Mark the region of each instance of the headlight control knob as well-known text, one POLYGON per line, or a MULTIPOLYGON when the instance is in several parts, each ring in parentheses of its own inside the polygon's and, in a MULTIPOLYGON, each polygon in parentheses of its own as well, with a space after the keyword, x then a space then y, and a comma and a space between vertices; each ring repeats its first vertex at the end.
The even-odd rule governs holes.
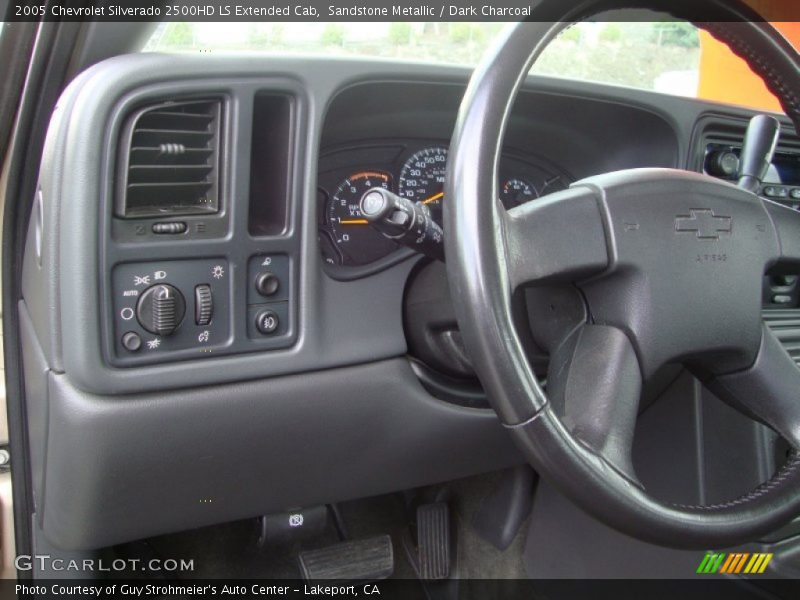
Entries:
POLYGON ((179 290, 169 284, 157 284, 147 289, 139 298, 136 309, 136 314, 140 325, 149 332, 156 335, 168 336, 175 331, 183 319, 185 312, 185 299, 179 290))

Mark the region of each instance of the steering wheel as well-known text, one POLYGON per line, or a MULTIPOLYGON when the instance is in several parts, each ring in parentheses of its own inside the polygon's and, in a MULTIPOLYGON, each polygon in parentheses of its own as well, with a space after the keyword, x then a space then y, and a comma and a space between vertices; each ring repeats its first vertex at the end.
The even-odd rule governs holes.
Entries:
MULTIPOLYGON (((750 541, 785 524, 800 511, 800 370, 761 319, 762 278, 766 271, 800 269, 800 214, 726 182, 692 172, 666 169, 638 169, 605 174, 576 182, 568 189, 506 211, 498 202, 497 170, 504 132, 517 91, 537 56, 568 23, 616 8, 666 8, 655 0, 585 0, 577 6, 557 0, 542 0, 536 11, 552 22, 528 22, 514 26, 475 71, 463 100, 450 149, 445 212, 447 270, 460 329, 479 377, 499 417, 533 467, 576 504, 610 526, 635 537, 663 545, 690 548, 724 547, 750 541), (631 460, 633 434, 642 386, 670 364, 683 364, 728 403, 780 433, 795 450, 774 478, 741 498, 710 506, 675 505, 652 498, 637 479, 631 460), (588 318, 562 327, 552 347, 545 394, 526 358, 523 341, 515 327, 513 304, 521 287, 571 284, 580 291, 588 318)), ((797 52, 781 35, 738 1, 713 0, 703 7, 715 22, 700 24, 745 59, 779 98, 796 128, 800 123, 800 72, 797 52)), ((681 10, 697 3, 670 1, 667 10, 678 18, 692 15, 681 10)))

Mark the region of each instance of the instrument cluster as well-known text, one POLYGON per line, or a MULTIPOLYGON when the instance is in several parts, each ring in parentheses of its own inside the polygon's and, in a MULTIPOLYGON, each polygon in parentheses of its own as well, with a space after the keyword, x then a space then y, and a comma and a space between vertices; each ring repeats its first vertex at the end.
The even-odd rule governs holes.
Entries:
MULTIPOLYGON (((443 204, 448 200, 443 194, 448 150, 446 142, 434 140, 392 140, 331 149, 321 155, 319 167, 319 239, 322 256, 329 269, 339 273, 368 274, 393 264, 408 254, 399 245, 370 226, 360 213, 359 200, 368 189, 382 187, 415 202, 421 202, 429 208, 434 219, 441 225, 443 204)), ((567 187, 572 179, 560 169, 538 158, 503 153, 500 169, 500 201, 508 209, 567 187)))

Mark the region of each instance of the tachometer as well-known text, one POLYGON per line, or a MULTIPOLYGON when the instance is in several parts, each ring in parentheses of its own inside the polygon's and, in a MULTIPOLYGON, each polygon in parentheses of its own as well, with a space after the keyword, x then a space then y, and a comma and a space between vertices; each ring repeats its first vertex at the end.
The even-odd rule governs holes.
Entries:
POLYGON ((362 265, 375 261, 398 249, 398 245, 372 228, 362 216, 359 207, 360 198, 368 190, 375 187, 390 189, 392 180, 389 174, 377 171, 364 171, 352 175, 340 184, 327 204, 327 217, 330 230, 337 248, 341 255, 343 264, 362 265))
POLYGON ((441 224, 442 202, 448 149, 444 147, 429 147, 421 150, 413 154, 405 163, 400 174, 398 194, 415 202, 422 202, 430 207, 432 215, 437 222, 441 224))

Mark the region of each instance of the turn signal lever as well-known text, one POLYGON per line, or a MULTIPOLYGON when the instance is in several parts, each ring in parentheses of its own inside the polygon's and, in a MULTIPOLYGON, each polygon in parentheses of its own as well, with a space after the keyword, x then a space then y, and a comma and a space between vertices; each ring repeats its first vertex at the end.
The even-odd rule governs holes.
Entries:
POLYGON ((738 186, 757 193, 771 164, 780 133, 780 123, 776 118, 765 114, 755 116, 750 120, 743 143, 739 164, 739 175, 738 186))
POLYGON ((363 217, 376 229, 387 237, 403 245, 434 259, 444 261, 443 234, 441 227, 433 220, 430 210, 426 205, 399 196, 383 188, 378 187, 368 190, 360 199, 360 210, 363 217))

